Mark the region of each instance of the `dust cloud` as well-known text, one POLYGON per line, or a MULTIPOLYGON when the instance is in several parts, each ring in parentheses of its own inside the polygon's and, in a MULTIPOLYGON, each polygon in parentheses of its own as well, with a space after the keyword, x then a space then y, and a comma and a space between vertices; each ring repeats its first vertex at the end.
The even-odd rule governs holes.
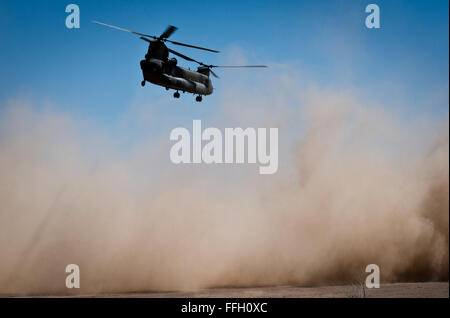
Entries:
POLYGON ((360 279, 367 264, 375 263, 380 266, 382 282, 448 280, 449 242, 449 149, 448 116, 438 123, 403 123, 381 107, 369 107, 349 93, 338 93, 328 90, 310 89, 298 94, 290 93, 267 91, 258 99, 250 101, 251 90, 238 98, 222 96, 217 118, 203 124, 229 126, 272 125, 279 128, 280 136, 279 172, 272 176, 260 176, 255 165, 173 165, 169 159, 169 132, 175 125, 162 130, 161 136, 137 143, 125 151, 116 146, 114 139, 67 113, 38 107, 21 100, 10 101, 3 105, 0 117, 0 294, 63 294, 140 291, 185 290, 222 286, 251 286, 293 284, 302 286, 347 283, 360 279), (81 272, 81 290, 65 289, 65 266, 71 263, 79 264, 81 272))

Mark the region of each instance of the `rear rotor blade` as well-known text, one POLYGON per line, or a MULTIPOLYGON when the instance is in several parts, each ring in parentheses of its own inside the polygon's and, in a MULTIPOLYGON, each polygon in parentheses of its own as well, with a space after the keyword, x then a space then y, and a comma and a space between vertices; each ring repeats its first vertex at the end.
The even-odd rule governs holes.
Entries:
POLYGON ((190 58, 190 57, 168 48, 169 52, 178 56, 186 60, 187 61, 189 61, 194 62, 203 66, 205 66, 205 64, 203 64, 203 63, 193 59, 194 58, 190 58))
POLYGON ((172 35, 177 29, 175 26, 169 25, 165 31, 163 32, 159 38, 160 39, 166 39, 172 35))
POLYGON ((264 65, 253 65, 235 66, 225 66, 211 65, 207 65, 201 64, 209 68, 211 73, 214 77, 219 78, 219 76, 213 72, 212 68, 265 68, 268 66, 264 65))
POLYGON ((147 37, 151 38, 156 39, 156 37, 152 35, 143 34, 141 33, 130 30, 115 26, 107 24, 102 22, 96 21, 95 20, 91 22, 102 25, 115 29, 122 31, 123 31, 134 34, 139 35, 143 37, 147 37))
POLYGON ((219 78, 220 78, 216 73, 212 71, 210 67, 201 62, 195 60, 178 52, 171 49, 168 49, 171 53, 176 55, 186 60, 190 61, 195 62, 202 66, 208 67, 210 72, 214 77, 219 78))
POLYGON ((172 50, 173 49, 168 48, 168 51, 186 60, 190 61, 195 62, 201 65, 205 65, 203 63, 193 59, 176 51, 172 50))
POLYGON ((218 53, 219 53, 219 51, 210 49, 197 46, 192 45, 179 42, 168 40, 164 40, 173 44, 182 46, 194 48, 211 52, 218 53))
POLYGON ((211 68, 209 69, 211 74, 216 78, 220 78, 211 68))
POLYGON ((213 68, 267 68, 267 66, 265 65, 251 65, 233 66, 224 66, 212 65, 208 65, 208 67, 213 68))

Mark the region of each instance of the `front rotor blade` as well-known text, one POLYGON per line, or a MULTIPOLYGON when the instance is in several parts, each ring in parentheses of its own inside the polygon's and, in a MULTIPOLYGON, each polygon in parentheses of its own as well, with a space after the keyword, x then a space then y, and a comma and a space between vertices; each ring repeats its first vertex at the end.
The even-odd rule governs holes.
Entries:
POLYGON ((168 51, 186 60, 198 63, 198 64, 203 65, 203 63, 195 60, 189 57, 178 52, 168 48, 168 51))
POLYGON ((212 52, 217 53, 219 53, 219 51, 210 49, 197 46, 192 45, 179 42, 168 40, 164 40, 166 41, 176 45, 184 46, 198 49, 212 52))
POLYGON ((102 22, 96 21, 95 20, 91 22, 102 25, 115 29, 138 35, 145 37, 149 37, 155 39, 156 39, 156 37, 152 35, 149 35, 140 33, 130 30, 115 26, 107 24, 102 22))
POLYGON ((151 40, 145 37, 141 36, 140 39, 141 39, 150 43, 151 43, 151 40))
POLYGON ((169 40, 167 38, 177 30, 177 28, 173 26, 169 26, 166 30, 159 38, 153 35, 150 35, 137 32, 119 27, 94 20, 94 21, 91 22, 98 24, 106 26, 115 29, 138 35, 144 37, 146 37, 154 39, 158 39, 169 42, 176 45, 184 46, 198 49, 212 52, 217 53, 219 53, 219 51, 201 47, 183 43, 169 40))
POLYGON ((177 29, 177 27, 169 25, 165 31, 163 32, 159 38, 162 39, 166 39, 172 35, 177 29))

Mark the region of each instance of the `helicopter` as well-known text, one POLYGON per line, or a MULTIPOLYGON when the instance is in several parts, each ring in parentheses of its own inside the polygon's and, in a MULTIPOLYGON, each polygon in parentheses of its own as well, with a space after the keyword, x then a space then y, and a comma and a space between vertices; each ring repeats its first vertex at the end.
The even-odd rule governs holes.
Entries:
POLYGON ((98 24, 137 35, 143 40, 149 43, 148 49, 144 59, 140 61, 140 66, 142 71, 143 77, 141 84, 143 87, 147 82, 164 87, 168 90, 171 89, 175 90, 174 98, 180 98, 179 91, 191 93, 196 95, 196 101, 201 102, 203 96, 212 94, 214 89, 210 78, 210 74, 217 78, 220 78, 211 68, 264 68, 268 66, 264 65, 228 65, 224 66, 214 65, 208 65, 180 53, 167 47, 166 42, 173 44, 216 53, 220 51, 174 41, 167 39, 179 28, 169 25, 163 33, 159 36, 145 34, 97 21, 91 22, 98 24), (177 59, 173 57, 169 57, 169 52, 185 60, 199 64, 196 71, 181 67, 177 65, 177 59))

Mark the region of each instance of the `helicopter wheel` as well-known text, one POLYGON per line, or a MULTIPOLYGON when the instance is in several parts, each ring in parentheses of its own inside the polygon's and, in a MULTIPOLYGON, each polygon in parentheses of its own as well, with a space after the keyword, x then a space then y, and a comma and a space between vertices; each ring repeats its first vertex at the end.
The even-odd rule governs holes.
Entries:
POLYGON ((174 98, 179 98, 180 97, 180 93, 178 91, 173 94, 174 98))
POLYGON ((145 80, 144 80, 141 82, 141 86, 144 87, 145 85, 145 80))
POLYGON ((200 95, 199 95, 196 97, 196 101, 199 102, 203 101, 202 100, 202 96, 200 95))

